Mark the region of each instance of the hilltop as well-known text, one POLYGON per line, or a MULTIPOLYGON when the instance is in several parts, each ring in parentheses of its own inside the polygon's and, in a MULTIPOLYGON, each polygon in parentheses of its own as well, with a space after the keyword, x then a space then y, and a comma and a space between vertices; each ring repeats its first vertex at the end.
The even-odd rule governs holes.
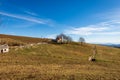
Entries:
POLYGON ((36 38, 32 37, 20 36, 10 35, 0 34, 0 36, 1 44, 8 43, 6 44, 13 45, 19 45, 23 44, 21 45, 26 44, 34 43, 45 42, 50 42, 51 40, 52 39, 44 38, 36 38))
MULTIPOLYGON (((30 80, 73 80, 101 80, 99 79, 108 80, 112 80, 116 79, 116 80, 120 79, 119 74, 120 76, 120 49, 102 46, 97 45, 97 47, 98 53, 96 57, 97 61, 95 62, 89 62, 88 59, 89 56, 92 55, 92 51, 94 46, 93 44, 86 44, 82 46, 78 43, 70 43, 68 44, 41 44, 29 47, 30 48, 15 49, 11 49, 9 53, 4 54, 0 54, 0 74, 0 79, 5 79, 30 80)), ((22 39, 18 38, 21 40, 24 40, 22 39)))

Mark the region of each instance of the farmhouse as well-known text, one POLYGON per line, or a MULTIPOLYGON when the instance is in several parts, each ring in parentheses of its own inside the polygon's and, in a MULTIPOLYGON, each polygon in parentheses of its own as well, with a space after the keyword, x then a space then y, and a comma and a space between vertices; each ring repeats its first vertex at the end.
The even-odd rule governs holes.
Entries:
POLYGON ((9 52, 9 46, 6 44, 2 45, 0 45, 0 53, 4 53, 9 52))
POLYGON ((58 43, 62 42, 62 38, 61 37, 57 37, 56 39, 57 43, 58 43))
POLYGON ((62 34, 60 37, 59 35, 56 39, 57 43, 67 43, 68 41, 62 34))

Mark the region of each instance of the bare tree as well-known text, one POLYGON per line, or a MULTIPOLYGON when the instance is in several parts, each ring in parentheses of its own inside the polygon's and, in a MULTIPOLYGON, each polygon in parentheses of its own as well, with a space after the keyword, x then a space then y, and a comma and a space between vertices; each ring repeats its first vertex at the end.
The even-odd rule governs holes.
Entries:
POLYGON ((81 44, 82 46, 85 42, 85 40, 82 36, 81 38, 80 36, 79 41, 81 44))
POLYGON ((72 42, 73 41, 71 37, 69 36, 67 36, 67 38, 68 42, 72 42))

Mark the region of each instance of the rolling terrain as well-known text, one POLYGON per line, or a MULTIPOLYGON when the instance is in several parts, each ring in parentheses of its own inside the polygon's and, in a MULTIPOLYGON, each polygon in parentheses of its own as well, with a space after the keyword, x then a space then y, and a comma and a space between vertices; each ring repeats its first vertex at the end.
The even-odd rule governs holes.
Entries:
POLYGON ((19 45, 20 44, 28 44, 33 43, 46 42, 50 42, 51 40, 52 39, 42 38, 38 38, 30 37, 20 36, 10 35, 0 34, 0 39, 2 40, 1 44, 6 43, 11 45, 14 44, 12 45, 17 44, 19 45))
MULTIPOLYGON (((9 53, 1 54, 0 55, 0 80, 119 80, 120 78, 120 49, 118 48, 114 48, 102 46, 97 45, 97 49, 98 53, 96 56, 97 61, 93 62, 88 61, 88 57, 92 55, 94 45, 92 44, 86 44, 82 46, 78 43, 71 43, 67 44, 41 44, 32 46, 28 48, 15 49, 11 49, 9 53)), ((29 37, 28 41, 29 40, 28 42, 31 41, 29 37)), ((13 38, 16 40, 18 39, 13 38)))

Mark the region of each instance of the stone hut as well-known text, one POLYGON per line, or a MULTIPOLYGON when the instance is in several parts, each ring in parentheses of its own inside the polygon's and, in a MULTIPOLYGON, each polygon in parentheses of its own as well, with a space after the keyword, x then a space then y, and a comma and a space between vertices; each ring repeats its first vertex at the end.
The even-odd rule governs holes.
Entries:
POLYGON ((5 53, 9 52, 9 46, 6 44, 2 45, 0 45, 0 53, 5 53))

